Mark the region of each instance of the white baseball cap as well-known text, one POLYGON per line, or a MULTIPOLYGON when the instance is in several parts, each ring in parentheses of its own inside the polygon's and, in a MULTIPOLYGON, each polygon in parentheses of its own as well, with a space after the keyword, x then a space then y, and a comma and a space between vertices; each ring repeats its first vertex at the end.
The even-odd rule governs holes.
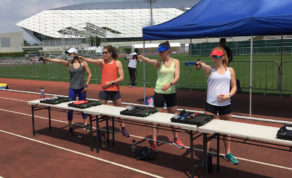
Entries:
POLYGON ((65 51, 65 52, 69 54, 73 54, 74 52, 74 54, 78 54, 78 50, 74 48, 70 48, 69 50, 65 51))

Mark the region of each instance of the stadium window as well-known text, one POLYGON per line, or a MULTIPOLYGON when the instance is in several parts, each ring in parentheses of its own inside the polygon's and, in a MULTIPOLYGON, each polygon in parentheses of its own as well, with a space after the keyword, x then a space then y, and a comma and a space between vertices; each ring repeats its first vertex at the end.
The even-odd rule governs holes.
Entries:
POLYGON ((11 47, 10 40, 10 38, 1 38, 1 47, 11 47))

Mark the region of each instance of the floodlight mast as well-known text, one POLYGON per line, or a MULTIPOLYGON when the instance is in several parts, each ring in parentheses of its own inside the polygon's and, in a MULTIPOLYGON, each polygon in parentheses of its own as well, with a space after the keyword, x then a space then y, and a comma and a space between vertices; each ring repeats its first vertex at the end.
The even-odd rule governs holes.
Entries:
POLYGON ((153 22, 153 11, 152 4, 157 2, 157 0, 146 0, 144 1, 150 4, 150 19, 151 17, 150 25, 153 26, 154 25, 153 22))

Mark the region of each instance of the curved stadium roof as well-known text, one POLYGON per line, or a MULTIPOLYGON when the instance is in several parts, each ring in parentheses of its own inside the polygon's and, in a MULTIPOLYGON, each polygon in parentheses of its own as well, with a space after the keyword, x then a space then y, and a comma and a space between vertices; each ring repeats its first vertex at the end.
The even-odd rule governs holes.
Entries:
MULTIPOLYGON (((21 21, 16 24, 24 29, 32 35, 40 40, 51 38, 84 38, 90 36, 97 36, 101 38, 136 38, 142 37, 142 28, 150 25, 150 6, 147 0, 125 0, 127 1, 105 2, 100 2, 81 4, 53 9, 45 10, 35 15, 21 21)), ((181 14, 196 4, 200 0, 157 0, 157 2, 153 4, 153 24, 159 24, 167 21, 181 14)))

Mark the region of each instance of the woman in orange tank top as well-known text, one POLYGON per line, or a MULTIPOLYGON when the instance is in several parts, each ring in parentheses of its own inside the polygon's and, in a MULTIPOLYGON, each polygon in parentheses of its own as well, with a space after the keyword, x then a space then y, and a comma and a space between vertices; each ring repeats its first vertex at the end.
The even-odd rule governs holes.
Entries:
MULTIPOLYGON (((99 95, 98 97, 102 104, 107 104, 107 100, 112 100, 114 106, 121 106, 121 95, 119 89, 119 83, 124 80, 124 74, 122 64, 119 60, 115 60, 118 58, 118 55, 115 48, 110 45, 104 47, 103 53, 104 57, 103 59, 96 59, 96 60, 89 58, 85 58, 80 56, 80 58, 90 63, 96 64, 97 65, 101 67, 101 82, 99 95)), ((125 124, 121 122, 120 121, 122 129, 122 134, 125 136, 129 137, 129 134, 125 128, 125 124)))

